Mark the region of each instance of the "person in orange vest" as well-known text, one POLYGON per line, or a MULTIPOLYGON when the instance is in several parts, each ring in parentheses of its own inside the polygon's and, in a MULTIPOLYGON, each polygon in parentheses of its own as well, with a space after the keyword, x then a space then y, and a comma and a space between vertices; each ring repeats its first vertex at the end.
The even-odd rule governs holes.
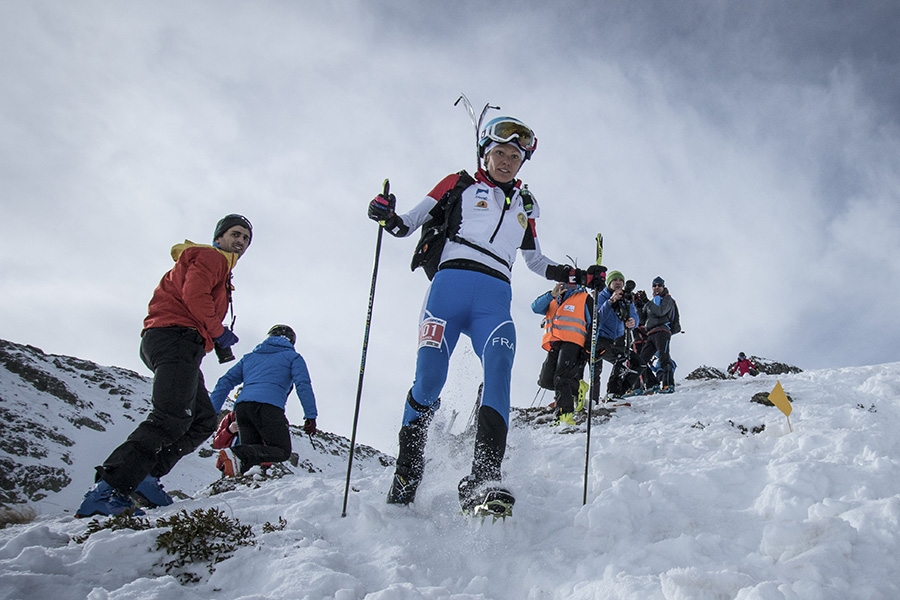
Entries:
POLYGON ((590 295, 583 286, 558 282, 553 289, 535 299, 532 304, 533 313, 544 315, 542 348, 548 352, 541 369, 538 381, 540 387, 554 391, 556 415, 553 425, 574 426, 575 399, 589 354, 589 346, 593 301, 590 295))

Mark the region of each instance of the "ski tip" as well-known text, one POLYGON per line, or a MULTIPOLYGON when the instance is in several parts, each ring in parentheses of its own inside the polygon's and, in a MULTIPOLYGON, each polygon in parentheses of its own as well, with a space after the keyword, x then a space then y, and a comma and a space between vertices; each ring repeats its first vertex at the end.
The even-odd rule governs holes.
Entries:
POLYGON ((390 186, 389 179, 385 178, 383 182, 383 195, 386 199, 389 194, 390 192, 390 186))

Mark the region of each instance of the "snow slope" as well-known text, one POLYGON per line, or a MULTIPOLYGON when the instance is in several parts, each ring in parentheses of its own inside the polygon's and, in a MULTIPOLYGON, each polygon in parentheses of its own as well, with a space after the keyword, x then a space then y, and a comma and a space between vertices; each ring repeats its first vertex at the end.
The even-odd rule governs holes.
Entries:
MULTIPOLYGON (((415 505, 406 508, 384 503, 392 469, 376 459, 355 462, 346 518, 341 516, 346 462, 333 456, 316 469, 292 468, 294 474, 210 496, 208 475, 191 497, 147 516, 164 518, 185 509, 217 507, 255 530, 257 545, 241 548, 198 583, 184 584, 161 568, 165 553, 153 549, 158 530, 99 531, 80 544, 71 538, 84 533, 89 522, 47 513, 31 523, 0 529, 0 598, 115 599, 335 598, 339 600, 592 599, 891 599, 900 597, 898 526, 900 519, 900 363, 723 381, 681 381, 675 394, 644 397, 609 414, 598 409, 593 420, 588 501, 582 506, 585 431, 566 435, 518 417, 510 432, 504 479, 518 497, 513 518, 503 522, 469 520, 458 514, 455 485, 467 470, 472 447, 460 421, 447 433, 436 421, 428 448, 429 465, 415 505), (790 433, 786 417, 776 409, 749 401, 755 393, 771 390, 779 379, 794 402, 790 433), (262 532, 263 523, 285 519, 284 530, 262 532)), ((299 439, 295 449, 312 462, 319 460, 309 440, 299 439)), ((210 458, 185 458, 185 469, 211 469, 210 458)))

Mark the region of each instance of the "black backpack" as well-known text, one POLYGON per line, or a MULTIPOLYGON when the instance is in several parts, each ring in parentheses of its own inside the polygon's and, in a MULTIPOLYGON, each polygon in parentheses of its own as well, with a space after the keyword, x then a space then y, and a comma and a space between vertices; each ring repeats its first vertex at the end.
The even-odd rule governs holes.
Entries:
POLYGON ((430 211, 431 218, 422 225, 420 238, 415 248, 410 267, 413 271, 422 266, 429 280, 432 280, 438 269, 441 255, 447 238, 457 233, 460 224, 459 205, 463 191, 470 186, 475 183, 475 179, 464 170, 458 173, 459 177, 456 185, 443 196, 430 211))
POLYGON ((679 333, 682 331, 680 323, 680 316, 677 304, 673 297, 673 316, 670 322, 670 333, 675 334, 679 333))
MULTIPOLYGON (((422 225, 420 239, 416 246, 410 266, 413 271, 420 266, 424 268, 429 280, 432 280, 440 265, 440 258, 447 239, 474 249, 496 260, 511 270, 511 264, 493 252, 459 236, 458 234, 462 218, 460 201, 464 191, 477 181, 464 170, 458 172, 459 177, 455 186, 444 195, 429 212, 431 218, 422 225)), ((526 184, 519 191, 525 212, 530 216, 534 207, 534 198, 526 184)), ((502 224, 503 215, 500 220, 502 224)))
POLYGON ((634 350, 629 349, 617 358, 614 364, 608 381, 607 392, 615 396, 623 396, 634 389, 637 386, 641 372, 641 364, 639 356, 634 350))

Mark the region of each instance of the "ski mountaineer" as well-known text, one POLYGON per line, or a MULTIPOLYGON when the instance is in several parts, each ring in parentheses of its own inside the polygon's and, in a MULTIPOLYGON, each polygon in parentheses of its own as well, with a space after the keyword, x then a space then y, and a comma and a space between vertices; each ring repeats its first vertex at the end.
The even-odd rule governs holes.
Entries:
POLYGON ((231 304, 232 270, 252 241, 252 225, 242 215, 230 214, 221 219, 215 227, 212 246, 196 244, 189 241, 173 246, 171 254, 176 264, 163 277, 153 293, 143 325, 140 353, 144 364, 154 372, 151 396, 152 408, 146 419, 96 469, 96 483, 86 494, 74 516, 112 515, 135 509, 133 497, 142 505, 150 508, 172 504, 172 500, 158 480, 168 473, 181 458, 191 453, 213 433, 216 427, 216 415, 207 392, 200 366, 205 354, 217 347, 217 353, 236 344, 239 338, 221 323, 231 304))
POLYGON ((529 269, 551 280, 588 284, 602 281, 603 266, 597 265, 586 271, 553 261, 542 254, 536 232, 539 207, 516 177, 524 162, 531 158, 538 142, 532 130, 519 120, 507 116, 492 119, 479 134, 478 154, 484 163, 469 186, 456 186, 463 174, 451 174, 439 182, 418 205, 403 215, 396 214, 394 194, 376 196, 369 204, 367 215, 395 237, 406 237, 426 223, 436 204, 459 200, 458 209, 451 214, 450 230, 455 232, 447 238, 421 313, 415 377, 405 402, 396 468, 386 502, 405 505, 413 502, 424 471, 424 452, 429 424, 439 405, 438 398, 446 381, 450 357, 461 334, 468 335, 483 368, 483 397, 478 411, 471 472, 461 480, 457 489, 464 514, 473 514, 482 509, 497 514, 510 514, 514 499, 501 485, 501 463, 505 453, 509 418, 511 373, 517 336, 510 312, 512 266, 519 249, 529 269))
POLYGON ((292 448, 290 432, 285 412, 286 402, 293 386, 304 410, 304 432, 312 437, 316 432, 317 407, 305 359, 294 349, 296 334, 290 326, 277 324, 270 328, 265 339, 250 352, 246 354, 219 379, 210 397, 214 410, 218 415, 232 389, 243 382, 243 387, 234 404, 234 410, 240 434, 240 444, 219 451, 216 467, 227 477, 239 476, 255 465, 286 461, 290 456, 292 448))
POLYGON ((575 426, 574 414, 576 410, 575 398, 579 391, 585 365, 590 355, 590 336, 593 308, 593 299, 584 287, 558 282, 553 289, 536 298, 531 305, 533 313, 544 315, 542 345, 547 354, 540 371, 538 383, 541 388, 554 390, 556 426, 575 426))

